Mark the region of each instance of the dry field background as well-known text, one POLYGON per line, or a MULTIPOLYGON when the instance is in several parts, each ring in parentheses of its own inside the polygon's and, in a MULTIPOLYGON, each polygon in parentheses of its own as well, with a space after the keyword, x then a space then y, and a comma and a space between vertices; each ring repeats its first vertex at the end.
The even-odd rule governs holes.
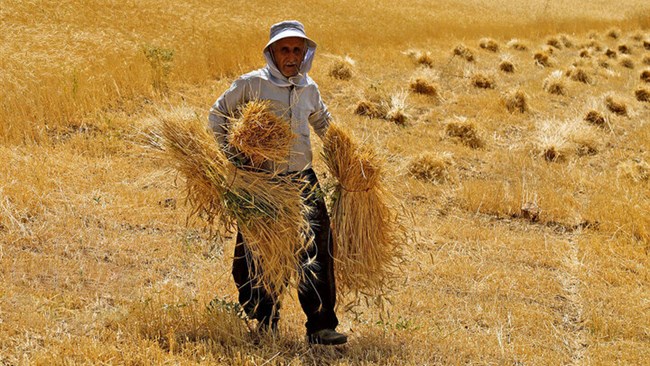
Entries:
MULTIPOLYGON (((547 2, 458 1, 342 2, 337 1, 285 2, 58 1, 0 1, 0 364, 325 364, 336 365, 505 364, 645 364, 650 357, 650 125, 650 7, 641 1, 547 2), (159 153, 148 144, 148 133, 156 127, 160 115, 179 108, 205 121, 210 105, 238 74, 260 66, 269 24, 288 18, 301 19, 320 47, 312 74, 336 119, 387 158, 387 185, 401 199, 411 231, 401 282, 383 308, 371 302, 346 310, 340 300, 340 329, 350 335, 349 345, 337 348, 307 347, 303 338, 305 320, 293 293, 285 299, 279 339, 254 341, 236 311, 236 290, 229 271, 234 239, 230 233, 211 234, 200 221, 187 222, 180 178, 162 164, 159 153), (356 114, 360 103, 370 106, 380 100, 376 119, 356 114), (472 53, 474 61, 466 60, 461 44, 472 53)), ((326 172, 323 162, 316 160, 317 172, 326 172)))

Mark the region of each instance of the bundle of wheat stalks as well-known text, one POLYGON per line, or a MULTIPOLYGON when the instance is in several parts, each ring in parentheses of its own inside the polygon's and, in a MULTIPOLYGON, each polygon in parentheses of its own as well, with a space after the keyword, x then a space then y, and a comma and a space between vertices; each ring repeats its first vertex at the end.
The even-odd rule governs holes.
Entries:
POLYGON ((288 159, 291 146, 295 136, 289 123, 276 116, 270 109, 270 101, 252 101, 242 106, 238 111, 237 117, 231 119, 229 131, 229 143, 248 158, 254 167, 261 167, 265 161, 272 161, 276 163, 283 163, 288 159))
POLYGON ((212 133, 207 130, 205 125, 195 117, 184 116, 178 113, 172 113, 162 118, 161 130, 162 144, 167 160, 185 178, 187 201, 192 209, 192 214, 207 217, 209 222, 221 224, 230 229, 236 223, 243 236, 250 251, 256 273, 250 273, 255 285, 262 286, 270 293, 279 297, 287 284, 297 284, 296 274, 301 275, 299 259, 310 243, 304 238, 307 227, 305 216, 308 210, 300 195, 305 184, 269 173, 239 169, 229 161, 221 149, 212 133))
POLYGON ((397 222, 397 217, 391 210, 388 203, 393 197, 382 185, 380 163, 378 156, 370 148, 358 145, 344 129, 332 123, 329 128, 324 140, 324 160, 329 170, 338 181, 333 194, 332 223, 336 246, 335 255, 337 287, 345 294, 350 292, 373 296, 382 295, 395 275, 396 265, 401 256, 404 232, 403 227, 397 222))

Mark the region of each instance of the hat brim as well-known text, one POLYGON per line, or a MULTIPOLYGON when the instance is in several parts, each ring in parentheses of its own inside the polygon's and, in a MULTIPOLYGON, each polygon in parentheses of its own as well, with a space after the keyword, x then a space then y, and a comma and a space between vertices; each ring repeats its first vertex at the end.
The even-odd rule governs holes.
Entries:
POLYGON ((283 31, 279 33, 269 40, 269 41, 264 48, 268 48, 272 44, 279 40, 286 38, 295 37, 305 39, 307 42, 308 47, 312 48, 316 48, 316 43, 307 37, 302 32, 295 30, 288 29, 283 31))

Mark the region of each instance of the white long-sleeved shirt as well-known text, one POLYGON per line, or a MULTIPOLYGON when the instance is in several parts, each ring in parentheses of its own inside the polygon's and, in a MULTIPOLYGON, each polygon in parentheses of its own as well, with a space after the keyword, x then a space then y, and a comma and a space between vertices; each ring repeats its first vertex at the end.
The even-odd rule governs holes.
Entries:
POLYGON ((317 84, 307 74, 314 55, 315 47, 309 47, 302 63, 299 75, 288 79, 282 75, 275 65, 267 47, 264 52, 268 64, 262 68, 243 75, 232 83, 231 87, 220 96, 211 108, 209 116, 209 126, 214 132, 219 142, 226 147, 229 117, 233 116, 239 107, 252 100, 270 100, 272 111, 278 116, 289 122, 292 130, 296 135, 286 163, 266 167, 278 172, 289 172, 300 171, 311 167, 312 159, 309 124, 319 137, 323 138, 331 120, 331 116, 322 100, 317 84))

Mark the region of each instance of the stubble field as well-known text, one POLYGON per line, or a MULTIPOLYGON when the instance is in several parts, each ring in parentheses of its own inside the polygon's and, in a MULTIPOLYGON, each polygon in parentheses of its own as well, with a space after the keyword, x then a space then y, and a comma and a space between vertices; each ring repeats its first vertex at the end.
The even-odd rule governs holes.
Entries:
MULTIPOLYGON (((650 357, 650 125, 650 7, 639 1, 607 2, 563 5, 558 2, 423 1, 349 3, 331 1, 267 3, 198 2, 9 1, 0 1, 0 276, 0 364, 237 364, 250 365, 595 364, 645 364, 650 357), (319 47, 312 75, 336 120, 385 157, 386 185, 399 198, 409 234, 400 281, 387 302, 346 307, 347 299, 339 299, 340 330, 350 335, 349 345, 334 348, 308 347, 304 340, 304 316, 293 291, 284 298, 279 338, 255 339, 236 312, 236 290, 229 271, 235 237, 227 232, 210 230, 198 219, 188 221, 180 177, 167 167, 149 139, 164 113, 182 108, 207 121, 208 108, 237 75, 263 65, 262 51, 270 24, 292 18, 301 20, 319 47)), ((314 163, 323 183, 331 181, 319 156, 314 163)), ((321 152, 321 142, 314 137, 315 157, 321 152)))

